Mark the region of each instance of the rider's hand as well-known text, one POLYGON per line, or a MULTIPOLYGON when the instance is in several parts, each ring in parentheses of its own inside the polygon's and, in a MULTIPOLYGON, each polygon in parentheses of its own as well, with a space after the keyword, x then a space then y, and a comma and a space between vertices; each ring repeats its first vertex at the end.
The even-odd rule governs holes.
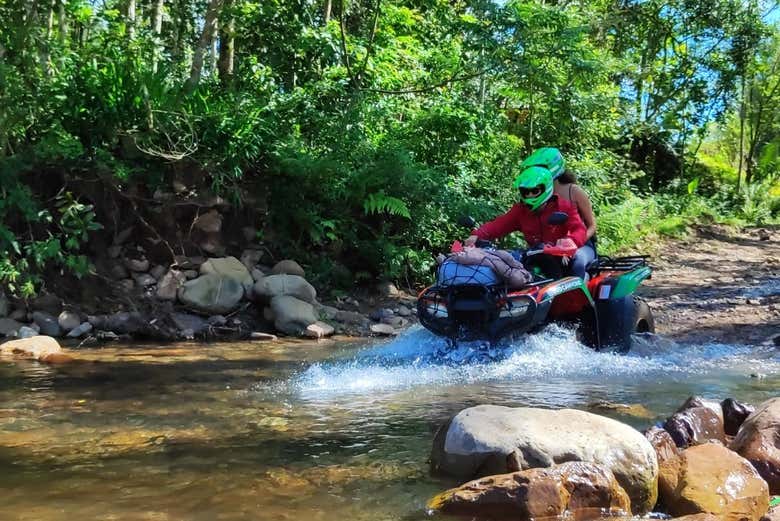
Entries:
POLYGON ((479 239, 479 237, 475 235, 470 235, 464 242, 465 246, 469 247, 473 247, 479 239))

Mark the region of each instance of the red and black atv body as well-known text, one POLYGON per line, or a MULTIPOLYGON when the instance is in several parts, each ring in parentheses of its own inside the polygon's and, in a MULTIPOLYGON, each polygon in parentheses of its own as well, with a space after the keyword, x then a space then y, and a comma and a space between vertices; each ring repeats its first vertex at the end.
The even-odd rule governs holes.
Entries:
POLYGON ((587 283, 578 277, 536 280, 521 289, 509 290, 504 284, 476 284, 434 285, 423 290, 419 296, 417 310, 421 324, 437 335, 445 337, 453 344, 458 341, 485 340, 495 343, 504 338, 534 332, 551 323, 575 324, 582 342, 596 349, 613 349, 619 352, 629 351, 632 333, 654 332, 654 322, 649 308, 645 302, 633 295, 640 283, 652 275, 645 256, 613 258, 598 258, 589 268, 590 279, 587 283))

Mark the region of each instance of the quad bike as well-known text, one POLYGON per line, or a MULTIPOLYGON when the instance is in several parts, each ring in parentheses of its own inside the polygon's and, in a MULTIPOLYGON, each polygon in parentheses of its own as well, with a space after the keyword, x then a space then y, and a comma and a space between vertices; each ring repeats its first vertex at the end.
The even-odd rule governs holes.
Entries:
MULTIPOLYGON (((452 347, 459 341, 485 340, 493 345, 503 338, 536 332, 552 322, 577 326, 579 340, 597 350, 613 350, 624 354, 631 348, 631 334, 654 332, 654 321, 648 303, 633 295, 640 283, 652 275, 646 256, 630 256, 617 258, 599 257, 588 267, 589 281, 577 277, 561 275, 559 259, 574 252, 548 246, 525 252, 524 264, 535 266, 534 280, 522 288, 509 289, 503 282, 484 275, 484 270, 471 276, 445 280, 439 271, 437 283, 420 292, 417 305, 418 316, 422 325, 435 334, 447 338, 452 347)), ((493 246, 482 241, 476 246, 487 247, 493 246)), ((467 270, 475 267, 461 266, 467 270)), ((554 218, 562 218, 554 213, 554 218)))

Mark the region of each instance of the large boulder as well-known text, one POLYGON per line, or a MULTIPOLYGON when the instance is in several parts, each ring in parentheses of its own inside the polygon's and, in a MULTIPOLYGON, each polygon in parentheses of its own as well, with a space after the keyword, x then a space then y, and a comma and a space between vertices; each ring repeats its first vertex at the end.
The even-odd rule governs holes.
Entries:
POLYGON ((140 312, 118 312, 110 315, 106 315, 88 316, 88 321, 96 330, 109 331, 120 334, 127 334, 132 335, 145 331, 150 324, 140 312))
POLYGON ((749 461, 768 484, 771 494, 780 495, 780 396, 766 401, 757 407, 754 413, 745 420, 730 447, 749 461))
POLYGON ((19 330, 23 325, 23 324, 13 319, 9 318, 0 318, 0 336, 11 337, 17 336, 19 330))
POLYGON ((744 422, 756 409, 752 405, 739 402, 731 398, 729 398, 722 401, 721 404, 724 416, 724 423, 725 433, 730 436, 736 436, 741 426, 744 422))
POLYGON ((528 470, 482 478, 447 491, 433 498, 428 505, 432 510, 447 514, 500 520, 529 521, 536 519, 572 518, 578 520, 596 519, 608 515, 624 515, 630 512, 630 500, 613 475, 606 467, 585 462, 569 462, 549 468, 528 470))
POLYGON ((187 306, 210 315, 217 314, 226 314, 236 309, 244 294, 244 288, 238 280, 211 273, 186 282, 179 288, 178 295, 179 300, 187 306))
POLYGON ((66 333, 80 326, 82 322, 79 314, 72 311, 67 311, 67 310, 60 313, 57 320, 60 327, 66 333))
POLYGON ((449 424, 437 432, 431 456, 432 470, 464 478, 470 478, 532 468, 547 467, 569 461, 581 461, 604 465, 611 470, 631 499, 634 514, 646 513, 654 506, 657 496, 657 457, 652 445, 640 432, 615 420, 582 411, 568 409, 552 410, 482 405, 463 410, 454 417, 449 424))
POLYGON ((712 443, 687 448, 674 463, 676 467, 674 472, 662 472, 659 482, 660 499, 669 513, 675 516, 703 513, 709 513, 717 516, 723 521, 758 521, 767 510, 769 505, 768 486, 748 461, 721 445, 712 443))
POLYGON ((248 296, 254 281, 248 269, 237 258, 230 256, 231 257, 215 258, 209 259, 200 266, 200 275, 214 274, 225 278, 230 278, 235 280, 243 286, 248 296))
POLYGON ((32 315, 33 322, 38 325, 42 334, 43 335, 55 337, 60 336, 61 333, 61 329, 59 324, 57 318, 46 312, 42 311, 35 311, 32 315))
POLYGON ((643 433, 653 447, 656 453, 660 470, 666 462, 674 460, 679 457, 681 453, 670 434, 665 430, 658 427, 652 427, 643 433))
POLYGON ((281 274, 294 275, 304 277, 306 272, 303 269, 296 261, 287 259, 280 261, 275 265, 271 268, 271 274, 281 274))
POLYGON ((271 301, 271 306, 274 316, 274 324, 277 330, 289 335, 300 335, 306 331, 307 327, 317 322, 317 317, 313 306, 309 303, 291 296, 283 295, 274 297, 271 301))
POLYGON ((290 275, 280 274, 264 277, 254 284, 253 291, 254 298, 260 300, 270 300, 279 296, 291 296, 311 304, 316 304, 316 291, 314 287, 306 281, 303 277, 295 275, 290 275))
POLYGON ((10 341, 0 345, 0 355, 4 355, 19 356, 24 358, 33 359, 47 363, 62 363, 72 361, 71 357, 65 354, 56 339, 49 336, 41 335, 10 341))
POLYGON ((725 443, 725 433, 722 419, 711 408, 704 406, 698 406, 681 410, 666 420, 664 424, 664 429, 669 432, 678 447, 683 448, 713 441, 721 443, 725 443))

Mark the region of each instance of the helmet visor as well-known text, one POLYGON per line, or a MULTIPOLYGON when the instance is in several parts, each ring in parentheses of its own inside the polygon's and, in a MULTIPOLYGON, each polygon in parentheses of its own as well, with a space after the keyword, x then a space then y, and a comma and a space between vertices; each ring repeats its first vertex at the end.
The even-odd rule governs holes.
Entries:
POLYGON ((524 187, 520 187, 519 190, 520 196, 524 199, 535 198, 542 194, 545 189, 545 185, 539 185, 530 188, 524 187))

